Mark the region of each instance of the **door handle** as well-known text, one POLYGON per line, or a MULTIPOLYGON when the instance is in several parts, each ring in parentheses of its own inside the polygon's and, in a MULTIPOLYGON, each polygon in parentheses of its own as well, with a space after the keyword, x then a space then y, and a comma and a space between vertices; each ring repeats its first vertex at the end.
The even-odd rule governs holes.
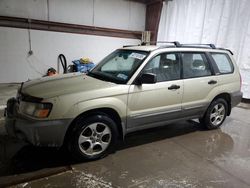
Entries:
POLYGON ((180 88, 180 86, 178 85, 170 85, 172 86, 168 87, 168 90, 175 90, 180 88))
POLYGON ((216 84, 218 82, 215 80, 211 80, 207 83, 211 85, 213 84, 216 84))

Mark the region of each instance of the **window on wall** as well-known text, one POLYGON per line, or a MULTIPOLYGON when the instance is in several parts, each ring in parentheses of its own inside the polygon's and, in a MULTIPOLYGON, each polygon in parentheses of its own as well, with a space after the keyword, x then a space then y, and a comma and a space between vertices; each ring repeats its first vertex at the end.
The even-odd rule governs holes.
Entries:
POLYGON ((219 53, 211 53, 212 57, 214 60, 218 68, 219 72, 223 74, 232 73, 233 71, 233 67, 230 59, 227 54, 219 53))
POLYGON ((143 73, 151 73, 155 74, 157 78, 157 82, 169 81, 174 80, 180 79, 180 62, 178 56, 178 54, 174 53, 164 53, 156 56, 150 60, 143 70, 143 73))
POLYGON ((186 78, 193 78, 198 77, 209 76, 211 75, 211 71, 206 57, 204 53, 197 53, 183 52, 181 54, 183 65, 183 77, 186 78))

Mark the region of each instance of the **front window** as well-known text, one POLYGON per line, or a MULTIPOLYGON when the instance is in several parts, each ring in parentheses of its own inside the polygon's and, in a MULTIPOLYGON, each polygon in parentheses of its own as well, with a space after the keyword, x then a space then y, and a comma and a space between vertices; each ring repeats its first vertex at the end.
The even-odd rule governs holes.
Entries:
POLYGON ((96 78, 99 79, 116 83, 121 84, 125 84, 131 77, 144 60, 147 56, 149 52, 130 50, 116 50, 116 51, 112 53, 101 61, 92 71, 88 73, 88 75, 96 78))
POLYGON ((163 53, 161 54, 160 54, 151 59, 148 63, 144 68, 142 72, 145 73, 151 73, 156 75, 157 77, 157 82, 161 82, 166 81, 176 80, 180 79, 180 61, 177 53, 163 53))

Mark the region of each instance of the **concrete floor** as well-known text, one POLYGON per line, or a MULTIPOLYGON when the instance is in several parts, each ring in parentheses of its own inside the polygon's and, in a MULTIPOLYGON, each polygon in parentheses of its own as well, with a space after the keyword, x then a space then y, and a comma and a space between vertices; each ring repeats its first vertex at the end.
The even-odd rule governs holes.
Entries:
MULTIPOLYGON (((11 139, 4 134, 4 128, 0 134, 0 186, 12 185, 12 187, 124 187, 183 187, 187 188, 196 187, 224 187, 228 188, 233 187, 239 188, 250 187, 250 115, 249 104, 241 103, 238 107, 234 108, 231 116, 227 118, 221 129, 209 131, 202 130, 197 122, 193 121, 176 123, 160 128, 151 129, 135 133, 128 135, 124 143, 120 143, 117 152, 110 155, 103 159, 91 162, 80 163, 76 163, 69 158, 65 153, 59 150, 47 148, 36 148, 16 140, 11 139)), ((15 91, 16 86, 6 87, 1 86, 0 89, 0 99, 5 100, 4 94, 11 95, 15 95, 15 91)), ((3 121, 0 125, 2 128, 3 121)))

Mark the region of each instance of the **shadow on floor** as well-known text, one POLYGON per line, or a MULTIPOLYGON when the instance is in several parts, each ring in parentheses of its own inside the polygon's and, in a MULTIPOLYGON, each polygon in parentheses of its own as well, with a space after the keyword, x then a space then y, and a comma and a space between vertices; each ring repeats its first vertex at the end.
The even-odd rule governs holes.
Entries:
MULTIPOLYGON (((0 136, 0 155, 0 177, 12 175, 16 174, 27 173, 47 168, 51 168, 71 165, 76 163, 65 151, 52 148, 34 147, 9 138, 6 136, 0 136)), ((126 136, 125 141, 118 144, 118 150, 123 150, 127 148, 133 147, 158 141, 192 133, 198 131, 205 131, 201 128, 200 124, 193 121, 184 122, 180 122, 177 124, 172 124, 162 127, 155 128, 137 132, 130 134, 126 136)))
POLYGON ((120 145, 119 149, 123 149, 136 146, 145 144, 158 141, 183 135, 191 133, 197 131, 205 131, 205 129, 198 123, 194 121, 190 120, 191 121, 185 121, 167 125, 166 126, 153 128, 140 131, 131 133, 126 136, 124 143, 120 145))

